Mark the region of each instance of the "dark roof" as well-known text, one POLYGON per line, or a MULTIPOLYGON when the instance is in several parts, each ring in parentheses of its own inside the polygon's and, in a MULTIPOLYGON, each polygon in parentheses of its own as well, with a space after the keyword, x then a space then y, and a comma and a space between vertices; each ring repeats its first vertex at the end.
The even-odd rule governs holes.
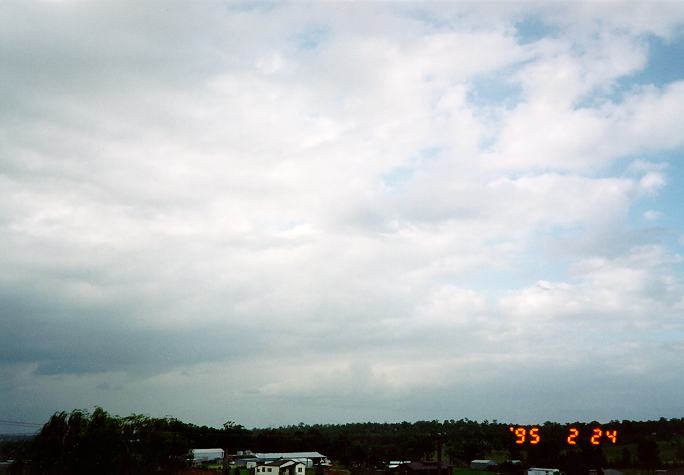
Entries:
POLYGON ((297 463, 302 464, 302 462, 299 462, 295 460, 287 459, 278 459, 280 460, 276 460, 268 462, 263 464, 263 466, 277 466, 279 467, 283 465, 292 463, 297 464, 297 463))

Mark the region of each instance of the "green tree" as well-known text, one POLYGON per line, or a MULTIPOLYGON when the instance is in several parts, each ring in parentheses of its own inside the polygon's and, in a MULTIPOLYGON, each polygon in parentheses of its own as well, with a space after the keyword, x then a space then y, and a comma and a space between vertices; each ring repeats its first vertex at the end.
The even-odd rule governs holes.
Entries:
POLYGON ((633 463, 633 458, 632 453, 629 447, 625 446, 622 450, 621 462, 620 463, 623 468, 625 468, 632 467, 633 463))
POLYGON ((639 465, 644 468, 654 468, 660 466, 660 456, 658 446, 655 440, 651 438, 640 438, 637 442, 637 457, 639 465))

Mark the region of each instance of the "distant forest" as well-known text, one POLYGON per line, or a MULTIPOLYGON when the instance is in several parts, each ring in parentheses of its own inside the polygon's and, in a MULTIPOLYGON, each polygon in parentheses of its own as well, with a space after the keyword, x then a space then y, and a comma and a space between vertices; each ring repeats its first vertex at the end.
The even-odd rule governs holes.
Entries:
POLYGON ((153 418, 142 415, 114 416, 98 407, 92 413, 82 410, 55 413, 34 438, 0 440, 0 460, 15 460, 11 470, 17 473, 68 474, 179 473, 187 467, 190 448, 224 448, 228 454, 247 449, 258 452, 318 451, 330 458, 336 466, 353 471, 383 470, 390 460, 415 461, 436 460, 440 447, 443 459, 457 467, 466 467, 473 459, 491 459, 498 462, 497 472, 520 472, 524 467, 535 466, 559 468, 567 474, 586 473, 591 468, 651 469, 684 466, 684 419, 662 419, 655 421, 614 421, 606 424, 588 423, 563 424, 548 422, 538 426, 539 443, 532 445, 530 436, 521 444, 516 444, 515 425, 494 421, 451 420, 390 423, 304 424, 262 429, 249 429, 228 420, 220 429, 186 423, 173 418, 153 418), (616 442, 603 437, 598 445, 592 445, 589 436, 596 427, 616 435, 616 442), (573 446, 566 443, 570 428, 576 428, 579 434, 573 446), (513 465, 510 460, 521 460, 513 465))

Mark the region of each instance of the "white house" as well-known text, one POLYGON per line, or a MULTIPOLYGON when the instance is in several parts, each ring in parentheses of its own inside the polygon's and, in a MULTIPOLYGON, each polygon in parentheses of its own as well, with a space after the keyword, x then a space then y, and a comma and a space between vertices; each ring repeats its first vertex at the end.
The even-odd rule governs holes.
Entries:
POLYGON ((290 459, 282 459, 273 461, 256 463, 255 472, 258 475, 305 475, 306 466, 304 463, 290 459))
POLYGON ((273 453, 249 453, 249 455, 243 452, 245 455, 241 457, 239 455, 236 460, 238 466, 246 466, 249 468, 256 466, 256 465, 279 460, 290 460, 303 463, 307 469, 317 465, 330 465, 329 459, 324 455, 318 452, 295 452, 273 453))
POLYGON ((549 468, 540 468, 532 467, 527 470, 527 475, 560 475, 560 471, 559 469, 549 468))

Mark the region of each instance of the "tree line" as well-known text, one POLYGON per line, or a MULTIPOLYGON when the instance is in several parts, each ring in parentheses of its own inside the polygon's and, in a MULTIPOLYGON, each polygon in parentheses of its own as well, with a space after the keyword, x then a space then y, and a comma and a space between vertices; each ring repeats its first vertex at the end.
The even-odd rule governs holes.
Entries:
MULTIPOLYGON (((560 468, 567 474, 586 473, 586 469, 610 466, 626 468, 656 468, 665 463, 684 464, 684 419, 662 419, 655 421, 616 421, 602 425, 618 432, 618 444, 592 445, 586 437, 578 438, 576 446, 566 444, 569 425, 550 422, 538 426, 544 443, 517 445, 509 424, 496 421, 449 420, 388 423, 306 424, 250 429, 229 421, 220 428, 194 425, 174 418, 154 418, 142 415, 115 416, 98 407, 92 413, 82 410, 55 413, 32 440, 10 446, 0 446, 0 457, 9 450, 16 460, 13 470, 17 473, 42 474, 115 474, 178 473, 187 467, 190 449, 220 447, 231 453, 247 449, 260 452, 320 451, 336 463, 354 470, 381 469, 389 460, 435 460, 439 446, 445 461, 465 467, 471 460, 492 457, 521 460, 523 465, 501 464, 496 471, 519 471, 521 466, 543 466, 560 468), (606 456, 609 447, 612 454, 610 462, 606 456), (663 449, 668 449, 664 460, 663 449)), ((599 424, 578 422, 571 425, 584 434, 599 424)))

